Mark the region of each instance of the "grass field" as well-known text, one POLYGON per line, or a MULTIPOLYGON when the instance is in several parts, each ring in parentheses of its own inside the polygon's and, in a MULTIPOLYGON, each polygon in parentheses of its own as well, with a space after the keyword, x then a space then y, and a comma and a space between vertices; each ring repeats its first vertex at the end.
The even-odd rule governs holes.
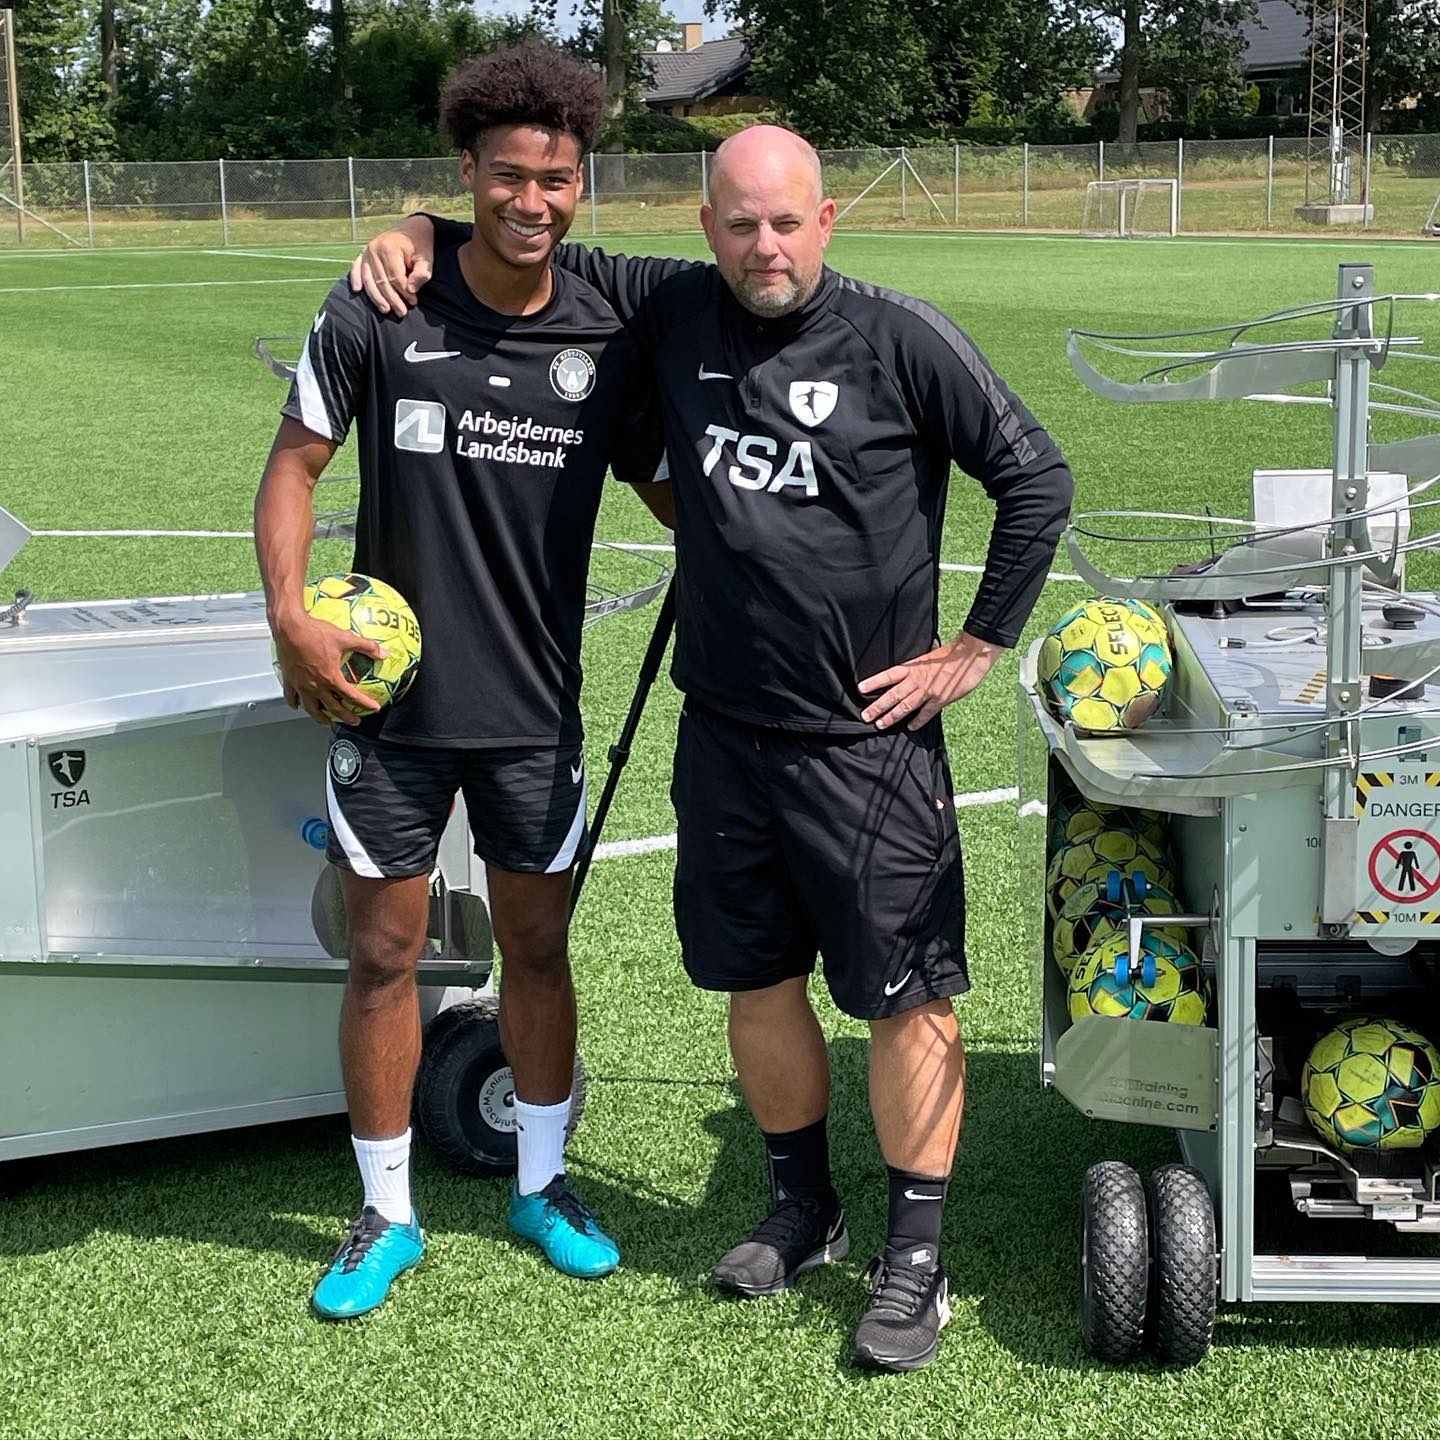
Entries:
MULTIPOLYGON (((831 1145, 856 1244, 852 1258, 774 1302, 721 1303, 705 1283, 710 1262, 756 1219, 763 1204, 763 1152, 731 1080, 720 999, 692 991, 682 976, 669 916, 670 849, 597 864, 573 934, 591 1102, 570 1150, 571 1172, 625 1250, 624 1269, 598 1285, 567 1281, 506 1236, 503 1183, 459 1180, 421 1152, 417 1182, 432 1247, 383 1312, 344 1328, 309 1319, 307 1293, 359 1199, 343 1119, 67 1156, 0 1180, 0 1436, 640 1436, 1356 1436, 1433 1431, 1440 1416, 1440 1315, 1420 1307, 1242 1307, 1223 1310, 1212 1356, 1192 1373, 1099 1369, 1082 1356, 1076 1322, 1079 1178, 1092 1160, 1119 1155, 1145 1169, 1174 1155, 1166 1132, 1091 1123, 1037 1084, 1029 980, 1014 915, 1032 876, 1016 874, 1014 803, 979 794, 1013 785, 1014 658, 946 718, 967 855, 972 993, 959 1006, 971 1054, 970 1099, 945 1235, 956 1312, 938 1363, 920 1377, 862 1377, 842 1357, 862 1302, 860 1271, 884 1234, 884 1175, 866 1114, 864 1028, 823 1008, 836 1082, 831 1145)), ((163 528, 244 530, 283 389, 249 353, 254 336, 302 332, 350 247, 248 254, 169 251, 0 258, 0 502, 36 530, 163 528)), ((1328 464, 1327 417, 1304 408, 1108 406, 1080 387, 1063 360, 1067 326, 1132 332, 1197 325, 1333 295, 1338 261, 1373 258, 1381 290, 1424 291, 1435 285, 1434 253, 1423 245, 1325 241, 1097 243, 1041 237, 844 236, 830 252, 837 269, 926 296, 965 327, 1058 439, 1077 473, 1080 507, 1246 512, 1252 467, 1328 464)), ((23 585, 44 599, 253 589, 255 559, 245 540, 35 539, 0 583, 0 602, 23 585)), ((587 631, 585 708, 592 774, 619 728, 653 616, 642 611, 587 631)), ((663 683, 653 695, 606 841, 665 836, 675 827, 665 790, 677 699, 663 683)), ((945 562, 979 565, 992 512, 977 485, 956 477, 944 541, 945 562)), ((616 488, 601 510, 600 539, 664 540, 630 494, 616 488)), ((961 569, 941 577, 945 629, 963 622, 976 577, 961 569)), ((1294 1246, 1363 1247, 1369 1232, 1341 1226, 1317 1238, 1280 1218, 1294 1246)), ((1047 587, 1030 633, 1081 595, 1059 581, 1047 587)), ((670 236, 626 248, 698 255, 700 241, 670 236)), ((314 566, 346 563, 344 546, 325 545, 314 566)))

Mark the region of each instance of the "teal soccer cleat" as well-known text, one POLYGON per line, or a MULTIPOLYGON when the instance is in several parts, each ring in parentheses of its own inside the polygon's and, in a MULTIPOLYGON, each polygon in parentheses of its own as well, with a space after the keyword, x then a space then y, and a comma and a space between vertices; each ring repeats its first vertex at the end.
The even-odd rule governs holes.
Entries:
POLYGON ((424 1254, 424 1241, 416 1214, 408 1225, 388 1221, 374 1207, 366 1206, 337 1252, 329 1269, 317 1284, 312 1297, 313 1308, 320 1317, 333 1320, 356 1318, 378 1308, 386 1298, 396 1277, 417 1265, 424 1254))
POLYGON ((523 1195, 512 1187, 509 1214, 510 1228, 517 1234, 538 1244, 552 1263, 564 1273, 579 1278, 600 1278, 618 1267, 620 1256, 617 1244, 600 1229, 594 1218, 568 1187, 564 1175, 558 1175, 539 1192, 523 1195))

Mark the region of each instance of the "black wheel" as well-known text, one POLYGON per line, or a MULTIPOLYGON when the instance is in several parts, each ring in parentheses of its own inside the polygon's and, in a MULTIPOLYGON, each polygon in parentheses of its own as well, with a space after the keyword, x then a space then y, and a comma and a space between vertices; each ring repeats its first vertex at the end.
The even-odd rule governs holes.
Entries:
POLYGON ((1204 1179, 1195 1169, 1174 1163, 1157 1169, 1151 1177, 1149 1193, 1154 1256, 1152 1269, 1151 1316, 1152 1340, 1159 1359, 1181 1367, 1195 1364, 1207 1353, 1212 1339, 1217 1299, 1216 1241, 1213 1205, 1204 1179))
POLYGON ((1121 1364, 1137 1356, 1144 1340, 1149 1280, 1149 1249, 1145 1191, 1137 1172, 1119 1161, 1104 1161, 1091 1166, 1085 1174, 1083 1197, 1081 1324, 1084 1347, 1096 1360, 1121 1364))
MULTIPOLYGON (((453 1006, 437 1015, 427 1028, 415 1098, 416 1121, 428 1142, 460 1173, 477 1176, 513 1174, 517 1165, 513 1080, 500 1040, 498 999, 487 997, 453 1006)), ((577 1054, 568 1135, 573 1132, 584 1110, 587 1080, 582 1062, 577 1054)))

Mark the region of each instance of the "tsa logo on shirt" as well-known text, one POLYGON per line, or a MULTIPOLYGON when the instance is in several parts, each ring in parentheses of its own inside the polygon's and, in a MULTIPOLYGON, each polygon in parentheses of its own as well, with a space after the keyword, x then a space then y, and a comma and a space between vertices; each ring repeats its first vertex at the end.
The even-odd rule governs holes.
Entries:
POLYGON ((789 388, 789 403, 795 418, 808 427, 813 428, 824 422, 834 410, 839 395, 836 383, 824 381, 791 381, 789 388))
POLYGON ((430 454, 438 453, 444 449, 446 425, 446 410, 440 402, 405 399, 397 399, 395 412, 394 445, 395 449, 430 454))

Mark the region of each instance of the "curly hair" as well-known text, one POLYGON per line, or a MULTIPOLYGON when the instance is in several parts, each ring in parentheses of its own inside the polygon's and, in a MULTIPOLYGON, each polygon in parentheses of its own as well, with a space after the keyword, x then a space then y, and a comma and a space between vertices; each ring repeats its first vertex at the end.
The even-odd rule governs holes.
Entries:
POLYGON ((598 72, 554 46, 534 39, 467 60, 449 75, 441 95, 441 121, 456 147, 474 154, 485 132, 500 125, 530 124, 571 134, 579 142, 582 155, 594 147, 601 128, 604 99, 603 82, 598 72))

